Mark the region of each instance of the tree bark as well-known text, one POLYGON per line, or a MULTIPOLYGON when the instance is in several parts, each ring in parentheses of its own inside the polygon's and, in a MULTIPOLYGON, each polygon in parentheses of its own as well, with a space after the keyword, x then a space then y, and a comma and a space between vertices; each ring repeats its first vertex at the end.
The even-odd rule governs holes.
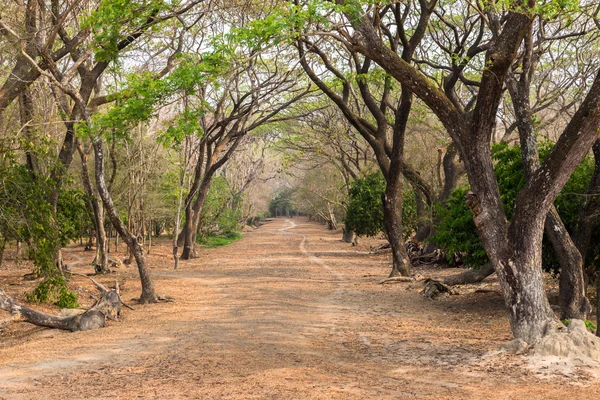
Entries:
POLYGON ((90 206, 92 213, 92 221, 95 227, 96 239, 96 255, 94 261, 94 267, 97 274, 104 274, 110 272, 108 267, 107 246, 107 239, 104 224, 104 209, 102 201, 92 186, 88 166, 88 159, 89 155, 84 150, 80 144, 78 144, 78 150, 80 155, 82 167, 82 179, 85 192, 89 199, 90 206))
MULTIPOLYGON (((561 319, 580 319, 585 320, 587 315, 591 310, 591 305, 585 295, 585 289, 582 256, 566 228, 554 206, 552 206, 546 218, 544 226, 546 234, 550 240, 558 258, 561 269, 559 284, 559 304, 561 308, 561 319)), ((530 85, 526 70, 519 81, 511 77, 506 80, 513 103, 520 140, 521 150, 525 176, 528 180, 540 167, 540 163, 535 132, 533 124, 533 117, 530 105, 530 85)), ((527 48, 531 48, 531 30, 525 39, 527 48)), ((525 61, 525 70, 529 63, 525 61)))
POLYGON ((7 240, 4 236, 1 236, 0 239, 0 267, 2 266, 5 248, 7 240))
POLYGON ((559 283, 559 303, 561 310, 561 319, 578 319, 585 320, 591 311, 591 305, 585 294, 585 286, 582 255, 574 243, 561 220, 555 207, 552 207, 546 218, 545 227, 545 231, 549 238, 558 257, 561 268, 559 283))
POLYGON ((96 138, 92 140, 95 153, 95 172, 97 189, 106 209, 108 217, 122 239, 125 242, 135 258, 137 264, 142 287, 142 292, 140 298, 140 303, 144 304, 149 303, 158 302, 150 272, 146 265, 142 248, 138 242, 136 237, 128 230, 122 221, 118 213, 106 186, 104 175, 104 162, 103 143, 101 138, 96 138))
POLYGON ((193 258, 197 258, 198 256, 196 249, 196 237, 201 215, 201 211, 209 192, 212 176, 212 175, 205 177, 200 185, 196 199, 191 207, 186 207, 186 221, 182 232, 184 237, 184 246, 181 258, 183 260, 187 260, 193 258))
POLYGON ((480 282, 495 272, 493 265, 491 263, 487 263, 479 269, 470 269, 460 274, 448 276, 442 279, 443 283, 450 286, 464 284, 469 284, 476 283, 480 282))
MULTIPOLYGON (((584 266, 586 265, 586 259, 590 246, 592 234, 598 225, 600 214, 600 140, 597 140, 593 146, 593 150, 595 162, 594 172, 586 193, 586 198, 582 201, 580 206, 576 231, 574 238, 576 244, 581 254, 584 266)), ((586 271, 589 279, 597 278, 597 271, 586 271)))
POLYGON ((354 231, 350 229, 348 229, 344 226, 343 230, 342 241, 345 243, 352 243, 355 235, 354 231))

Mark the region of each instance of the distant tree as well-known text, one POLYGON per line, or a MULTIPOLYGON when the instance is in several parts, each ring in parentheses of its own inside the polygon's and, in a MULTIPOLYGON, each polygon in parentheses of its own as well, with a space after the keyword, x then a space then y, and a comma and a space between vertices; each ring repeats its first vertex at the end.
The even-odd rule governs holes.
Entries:
POLYGON ((269 214, 274 217, 281 216, 286 216, 292 214, 297 210, 293 203, 292 198, 294 190, 290 188, 286 188, 277 192, 274 198, 270 201, 269 206, 269 214))

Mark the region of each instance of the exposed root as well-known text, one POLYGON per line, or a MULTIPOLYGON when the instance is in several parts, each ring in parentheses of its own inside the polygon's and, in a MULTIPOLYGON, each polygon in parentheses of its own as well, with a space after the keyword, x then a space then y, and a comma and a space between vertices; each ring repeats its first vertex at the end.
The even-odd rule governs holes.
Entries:
POLYGON ((163 302, 173 302, 177 301, 174 298, 164 295, 159 294, 154 297, 155 298, 149 299, 132 298, 131 300, 139 303, 140 304, 147 304, 163 302))
POLYGON ((379 282, 379 284, 394 283, 400 283, 413 282, 416 280, 412 277, 398 276, 393 276, 395 277, 390 277, 383 280, 379 282))
POLYGON ((541 339, 534 345, 533 352, 533 356, 555 356, 563 358, 584 359, 589 359, 600 363, 600 339, 588 331, 584 321, 576 319, 572 319, 567 328, 553 330, 541 339))
POLYGON ((443 283, 449 286, 457 285, 462 284, 468 284, 477 283, 482 281, 486 278, 494 273, 494 268, 491 263, 487 263, 479 269, 469 269, 462 273, 445 277, 442 280, 443 283))
POLYGON ((459 293, 458 292, 441 282, 436 280, 430 279, 426 279, 423 290, 421 292, 424 296, 432 300, 439 296, 440 294, 447 293, 451 295, 455 295, 459 293))
POLYGON ((410 277, 400 276, 395 276, 387 278, 379 282, 379 284, 384 284, 403 283, 410 282, 410 283, 419 281, 424 279, 422 275, 418 274, 414 275, 410 277))
POLYGON ((157 297, 158 300, 162 302, 175 302, 175 299, 169 296, 159 294, 157 297))

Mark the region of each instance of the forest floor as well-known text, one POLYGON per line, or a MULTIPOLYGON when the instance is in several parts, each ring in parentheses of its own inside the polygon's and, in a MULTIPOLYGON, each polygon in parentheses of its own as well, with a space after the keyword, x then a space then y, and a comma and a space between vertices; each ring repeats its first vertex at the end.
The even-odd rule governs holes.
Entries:
MULTIPOLYGON (((600 397, 600 381, 592 370, 570 364, 559 368, 560 360, 538 360, 534 363, 527 357, 494 353, 498 346, 512 338, 502 300, 493 278, 481 286, 460 288, 460 294, 429 300, 419 294, 422 285, 407 283, 384 285, 377 284, 389 271, 389 255, 369 255, 367 241, 356 248, 340 241, 341 233, 327 231, 323 226, 297 219, 274 219, 260 228, 244 234, 243 239, 221 248, 201 249, 201 258, 181 262, 179 271, 172 271, 171 249, 166 240, 153 247, 148 259, 158 292, 175 298, 176 302, 139 306, 130 300, 141 293, 134 266, 97 278, 107 285, 119 280, 124 300, 134 305, 135 311, 125 310, 122 320, 103 329, 73 333, 36 327, 26 323, 7 323, 0 333, 0 399, 413 399, 559 399, 566 398, 588 399, 600 397)), ((19 299, 36 284, 22 279, 28 271, 23 262, 16 266, 9 263, 0 269, 0 287, 19 299)), ((65 250, 65 258, 77 272, 90 273, 93 254, 75 245, 65 250)), ((95 288, 84 278, 75 276, 70 285, 78 291, 82 303, 90 304, 95 288)), ((416 268, 421 275, 431 278, 462 271, 458 269, 442 269, 430 266, 416 268)), ((57 308, 38 306, 57 314, 57 308)), ((0 320, 9 316, 0 311, 0 320)))

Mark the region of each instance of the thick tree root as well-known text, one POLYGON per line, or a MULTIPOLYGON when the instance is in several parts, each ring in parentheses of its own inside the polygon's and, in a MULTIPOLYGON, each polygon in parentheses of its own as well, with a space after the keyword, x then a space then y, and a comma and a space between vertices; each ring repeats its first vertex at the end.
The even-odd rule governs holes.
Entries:
POLYGON ((409 283, 416 282, 420 281, 424 279, 422 275, 418 274, 414 275, 410 277, 400 276, 395 276, 389 277, 379 282, 379 284, 383 284, 404 283, 409 283))
POLYGON ((155 297, 147 299, 143 298, 133 298, 130 300, 138 302, 140 304, 149 304, 163 302, 173 302, 177 301, 173 298, 169 296, 159 294, 155 296, 155 297))
POLYGON ((101 298, 88 310, 81 314, 63 317, 37 311, 16 302, 2 291, 0 289, 0 309, 10 312, 13 316, 13 320, 22 320, 31 323, 35 325, 72 331, 79 331, 95 329, 104 327, 107 320, 118 320, 120 313, 122 304, 118 291, 118 286, 115 290, 110 290, 89 277, 82 275, 91 280, 101 292, 101 298))
POLYGON ((398 283, 415 282, 415 278, 411 277, 399 276, 394 276, 385 279, 379 282, 379 284, 398 283))
POLYGON ((441 280, 446 285, 451 286, 463 284, 471 284, 480 282, 487 277, 491 275, 495 272, 493 267, 491 263, 487 263, 479 269, 470 269, 460 274, 447 276, 441 280))
POLYGON ((566 358, 585 358, 600 362, 600 339, 588 331, 584 321, 576 319, 572 319, 566 328, 553 330, 541 339, 534 345, 533 352, 533 356, 556 356, 566 358))
POLYGON ((594 335, 588 331, 583 320, 572 319, 567 327, 562 326, 562 324, 557 323, 558 328, 554 327, 550 328, 550 332, 535 343, 530 344, 523 340, 518 338, 511 341, 500 346, 500 351, 515 354, 520 354, 527 353, 535 357, 548 357, 552 356, 567 359, 577 360, 583 362, 591 360, 596 362, 600 362, 600 340, 594 335))

